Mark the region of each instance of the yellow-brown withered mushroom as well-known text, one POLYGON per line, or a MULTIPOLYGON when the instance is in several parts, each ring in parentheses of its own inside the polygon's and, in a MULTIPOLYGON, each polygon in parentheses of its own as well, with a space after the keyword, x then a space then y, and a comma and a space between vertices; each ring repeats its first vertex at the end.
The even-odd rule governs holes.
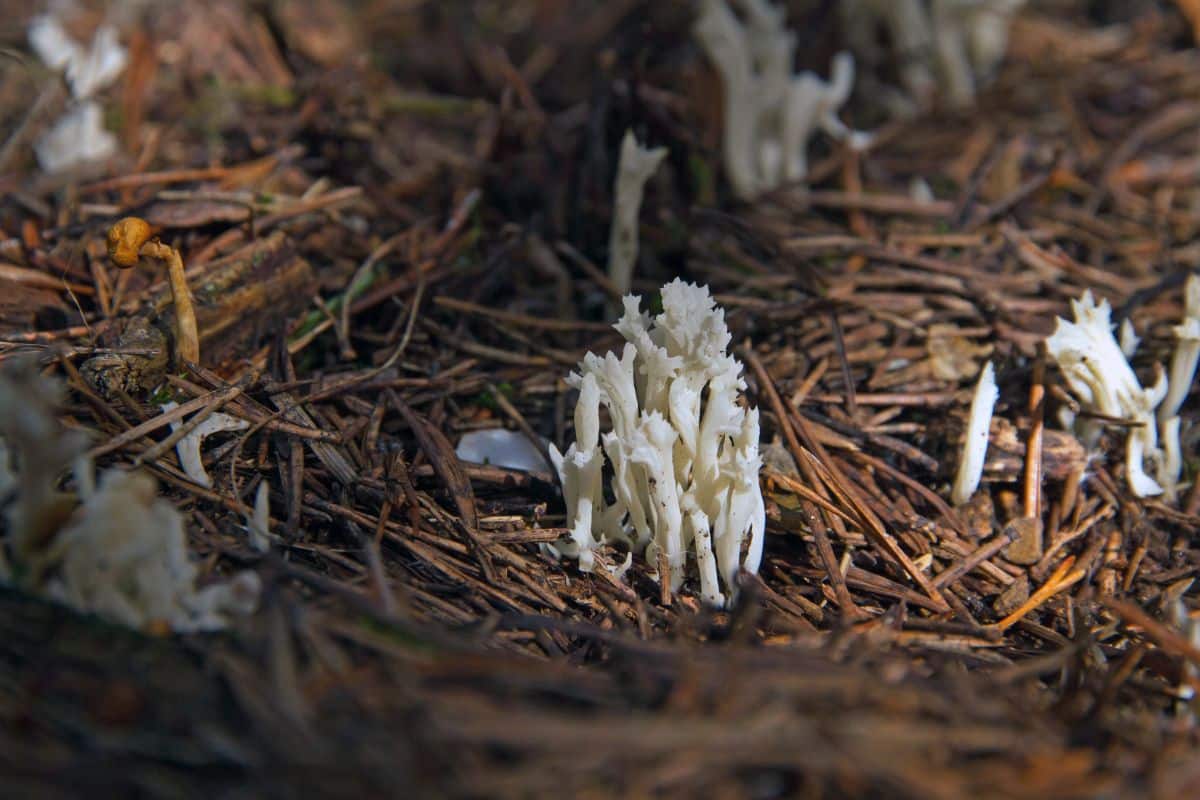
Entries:
POLYGON ((153 238, 150 226, 145 220, 137 217, 126 217, 114 224, 107 233, 107 246, 110 259, 120 268, 130 268, 136 265, 141 255, 166 262, 174 309, 176 353, 179 361, 199 364, 199 339, 192 295, 187 284, 182 257, 177 250, 153 238))
POLYGON ((120 268, 131 268, 138 262, 142 246, 151 238, 152 233, 150 225, 143 219, 135 217, 126 217, 114 224, 107 233, 107 246, 109 257, 120 268))

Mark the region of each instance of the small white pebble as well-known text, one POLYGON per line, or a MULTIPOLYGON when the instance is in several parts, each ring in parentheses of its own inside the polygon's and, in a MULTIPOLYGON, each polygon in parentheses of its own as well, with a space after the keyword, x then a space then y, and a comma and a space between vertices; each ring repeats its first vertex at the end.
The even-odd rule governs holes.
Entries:
POLYGON ((487 464, 510 469, 525 471, 540 471, 549 472, 551 468, 542 455, 524 435, 519 432, 505 429, 488 429, 467 432, 462 436, 456 449, 456 455, 460 460, 480 464, 487 464))

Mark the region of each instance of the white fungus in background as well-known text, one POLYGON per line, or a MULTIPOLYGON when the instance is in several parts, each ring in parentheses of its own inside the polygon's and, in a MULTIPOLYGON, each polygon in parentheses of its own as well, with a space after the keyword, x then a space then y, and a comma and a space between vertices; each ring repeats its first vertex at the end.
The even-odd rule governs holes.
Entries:
POLYGON ((251 548, 260 553, 267 553, 270 548, 270 535, 269 530, 270 516, 269 481, 263 480, 257 488, 252 512, 247 519, 247 531, 251 548))
POLYGON ((666 148, 645 148, 638 143, 632 131, 627 131, 622 141, 614 190, 614 206, 609 245, 608 275, 619 293, 623 295, 629 292, 639 247, 638 223, 645 185, 667 155, 666 148))
POLYGON ((113 83, 123 70, 127 62, 127 52, 119 43, 116 30, 112 26, 102 25, 97 29, 90 46, 85 48, 73 40, 55 16, 41 15, 31 22, 28 31, 28 39, 31 47, 43 62, 53 69, 65 72, 74 97, 79 100, 87 99, 95 93, 113 83))
POLYGON ((39 164, 48 173, 61 172, 91 162, 103 160, 113 155, 117 149, 116 137, 104 128, 101 109, 94 101, 84 101, 74 106, 37 140, 35 150, 39 164))
POLYGON ((870 135, 848 129, 836 115, 848 99, 854 82, 854 59, 848 52, 835 55, 828 82, 811 72, 792 74, 796 37, 784 27, 786 12, 766 0, 737 0, 744 17, 739 20, 724 0, 700 0, 693 32, 720 77, 723 90, 723 165, 734 194, 741 200, 750 200, 787 182, 803 180, 807 171, 806 147, 817 130, 857 148, 868 146, 870 135))
POLYGON ((951 107, 964 108, 973 104, 979 90, 993 78, 1006 53, 1012 21, 1027 0, 838 0, 849 46, 869 64, 880 60, 877 29, 882 26, 887 31, 891 59, 896 62, 900 80, 908 96, 909 112, 928 107, 933 103, 935 94, 951 107))
POLYGON ((53 550, 61 556, 61 574, 46 586, 47 593, 64 603, 135 628, 145 628, 153 623, 167 624, 175 632, 211 631, 226 627, 231 614, 247 613, 256 607, 260 581, 254 573, 243 573, 229 582, 214 584, 202 590, 196 590, 197 569, 189 557, 182 515, 167 501, 158 496, 155 481, 147 474, 110 469, 102 476, 99 490, 87 500, 57 538, 53 550))
POLYGON ((102 25, 97 29, 90 45, 85 47, 74 41, 56 16, 40 15, 31 22, 27 31, 30 47, 48 67, 64 72, 74 98, 62 117, 38 139, 34 147, 40 167, 48 173, 61 172, 111 157, 117 150, 117 139, 104 128, 102 108, 91 97, 117 80, 127 62, 127 51, 119 44, 116 30, 108 25, 102 25))
POLYGON ((1157 416, 1164 453, 1162 467, 1158 477, 1168 500, 1173 500, 1178 492, 1183 469, 1182 419, 1179 414, 1185 399, 1191 391, 1200 357, 1200 281, 1194 273, 1187 278, 1184 291, 1184 315, 1180 325, 1175 326, 1176 346, 1171 359, 1167 394, 1157 411, 1157 416))

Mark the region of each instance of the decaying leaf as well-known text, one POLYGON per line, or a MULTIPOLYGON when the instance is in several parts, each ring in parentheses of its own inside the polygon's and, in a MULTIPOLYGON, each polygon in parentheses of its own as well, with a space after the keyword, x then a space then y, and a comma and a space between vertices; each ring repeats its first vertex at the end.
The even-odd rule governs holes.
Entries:
POLYGON ((993 345, 985 343, 977 343, 968 338, 958 334, 956 326, 944 324, 935 324, 930 326, 926 346, 932 373, 937 379, 954 382, 959 382, 975 378, 978 374, 982 360, 990 356, 993 350, 993 345))

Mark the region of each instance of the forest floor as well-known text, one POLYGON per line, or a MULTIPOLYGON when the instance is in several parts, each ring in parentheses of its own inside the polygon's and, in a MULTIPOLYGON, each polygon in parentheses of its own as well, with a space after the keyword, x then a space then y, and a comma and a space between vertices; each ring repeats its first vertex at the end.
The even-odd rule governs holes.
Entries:
MULTIPOLYGON (((1174 3, 1037 3, 1017 21, 1005 67, 973 111, 889 122, 860 92, 843 117, 878 136, 867 152, 817 145, 809 181, 744 205, 733 201, 720 169, 720 85, 689 35, 690 4, 629 1, 246 3, 218 1, 151 6, 119 24, 131 61, 103 101, 120 153, 89 173, 42 173, 30 146, 67 102, 62 80, 25 51, 23 22, 2 29, 8 61, 0 78, 0 359, 31 355, 69 386, 64 424, 88 432, 98 466, 143 465, 186 519, 190 547, 207 580, 252 568, 265 585, 259 610, 218 634, 136 633, 7 587, 0 589, 0 778, 10 796, 263 797, 359 796, 601 796, 1014 798, 1183 797, 1200 784, 1200 735, 1187 691, 1199 688, 1200 652, 1181 630, 1180 608, 1200 625, 1200 481, 1170 499, 1133 497, 1122 458, 1128 426, 1112 420, 1092 453, 1059 425, 1059 409, 1074 402, 1040 344, 1086 289, 1107 300, 1143 339, 1133 363, 1144 384, 1171 357, 1186 275, 1200 266, 1200 53, 1174 3), (565 508, 554 475, 459 463, 452 446, 466 431, 505 426, 569 445, 574 394, 563 381, 585 353, 617 350, 613 286, 604 273, 618 145, 626 129, 670 154, 646 190, 634 290, 649 300, 674 276, 708 285, 725 311, 752 402, 763 414, 766 556, 731 612, 702 607, 694 574, 667 599, 639 558, 622 581, 550 557, 543 546, 564 534, 565 508), (163 281, 148 269, 117 270, 106 260, 104 232, 129 213, 146 218, 184 257, 200 310, 201 364, 146 376, 144 358, 117 391, 103 392, 84 377, 89 358, 143 354, 122 344, 139 320, 168 319, 163 281), (999 396, 983 486, 964 507, 947 501, 976 377, 986 359, 995 363, 999 396), (212 487, 190 482, 169 447, 163 396, 247 420, 248 430, 211 437, 204 453, 212 487), (251 548, 243 519, 264 480, 271 500, 270 552, 251 548)), ((803 66, 825 74, 838 37, 830 4, 791 4, 803 66)), ((1190 478, 1200 411, 1193 394, 1181 412, 1190 478)), ((93 30, 100 16, 85 10, 74 24, 93 30)))

